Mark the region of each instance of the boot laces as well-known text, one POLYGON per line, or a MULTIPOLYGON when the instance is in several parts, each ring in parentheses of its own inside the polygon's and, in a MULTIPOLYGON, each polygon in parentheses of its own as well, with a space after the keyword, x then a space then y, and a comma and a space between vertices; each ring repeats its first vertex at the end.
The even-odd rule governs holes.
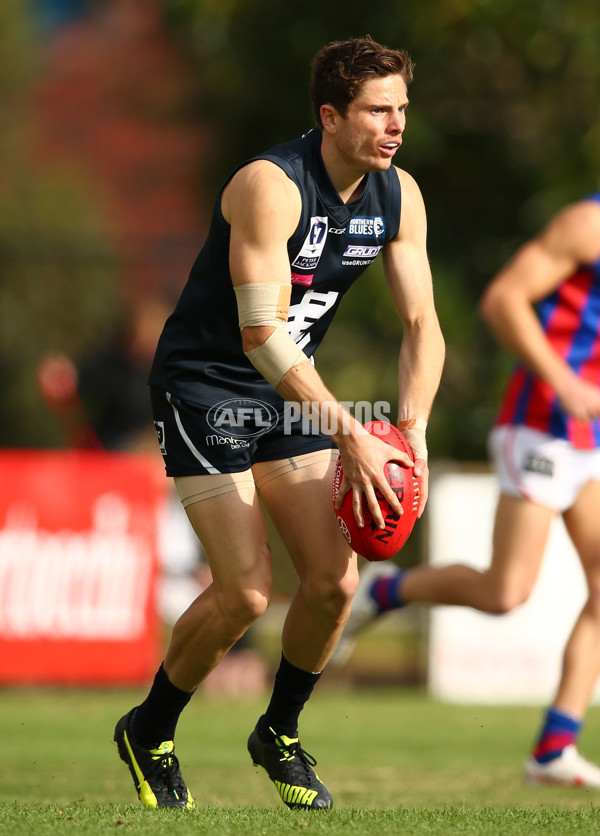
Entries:
POLYGON ((279 735, 275 734, 275 742, 282 754, 281 760, 289 762, 296 773, 300 773, 307 776, 311 779, 315 778, 313 768, 317 764, 317 760, 302 748, 298 740, 288 743, 282 739, 279 735))
POLYGON ((185 787, 180 771, 178 759, 171 751, 157 756, 153 755, 150 770, 153 776, 163 785, 167 793, 174 793, 177 798, 181 797, 185 787))

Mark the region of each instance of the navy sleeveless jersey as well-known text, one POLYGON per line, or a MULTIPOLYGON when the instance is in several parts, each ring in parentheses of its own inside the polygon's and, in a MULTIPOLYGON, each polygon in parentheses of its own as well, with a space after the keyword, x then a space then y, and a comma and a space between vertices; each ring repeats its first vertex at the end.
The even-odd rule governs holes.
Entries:
POLYGON ((236 300, 229 269, 230 228, 221 212, 221 196, 226 184, 243 165, 258 159, 268 160, 279 166, 299 188, 302 200, 301 218, 288 244, 292 291, 287 330, 306 355, 311 358, 323 338, 345 292, 375 258, 385 243, 397 237, 400 222, 401 196, 399 180, 395 169, 365 175, 364 189, 358 200, 345 206, 330 180, 321 157, 321 133, 314 129, 301 138, 278 146, 242 164, 230 176, 219 192, 206 241, 193 266, 181 296, 161 335, 149 379, 151 383, 198 404, 213 402, 224 389, 243 397, 258 397, 272 402, 282 399, 253 366, 243 353, 236 300))

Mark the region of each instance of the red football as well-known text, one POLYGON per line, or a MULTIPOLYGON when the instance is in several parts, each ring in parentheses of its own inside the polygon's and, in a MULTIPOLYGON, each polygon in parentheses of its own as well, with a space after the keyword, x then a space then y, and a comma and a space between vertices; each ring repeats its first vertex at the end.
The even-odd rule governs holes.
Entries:
MULTIPOLYGON (((359 528, 356 522, 352 505, 352 490, 346 493, 340 509, 334 509, 340 530, 355 552, 370 561, 381 561, 391 558, 403 547, 412 531, 417 517, 420 495, 420 484, 411 467, 403 467, 398 462, 390 461, 385 466, 385 475, 403 509, 403 513, 398 519, 388 503, 380 492, 375 491, 385 523, 385 529, 377 528, 365 499, 363 499, 364 528, 359 528)), ((401 431, 387 421, 372 421, 363 425, 367 431, 389 444, 413 457, 412 451, 401 431)), ((333 505, 344 475, 339 455, 333 482, 333 505)))

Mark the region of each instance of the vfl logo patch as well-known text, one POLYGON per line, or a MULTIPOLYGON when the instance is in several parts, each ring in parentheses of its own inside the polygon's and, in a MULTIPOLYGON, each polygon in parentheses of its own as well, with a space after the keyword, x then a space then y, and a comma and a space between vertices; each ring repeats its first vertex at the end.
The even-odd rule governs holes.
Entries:
POLYGON ((554 462, 546 457, 536 454, 529 454, 524 462, 523 469, 528 472, 537 473, 544 476, 552 477, 554 473, 554 462))
POLYGON ((317 267, 327 239, 328 222, 328 218, 316 216, 311 218, 311 224, 309 232, 304 242, 300 251, 291 266, 304 270, 313 270, 317 267))
POLYGON ((160 421, 154 421, 155 430, 156 432, 160 448, 161 454, 166 455, 165 433, 164 422, 160 421))
POLYGON ((359 258, 373 258, 382 250, 382 246, 351 245, 350 245, 345 250, 343 255, 348 257, 359 258))
POLYGON ((377 216, 370 217, 367 216, 354 218, 349 222, 348 231, 349 236, 358 237, 380 238, 385 236, 385 222, 384 218, 377 216))

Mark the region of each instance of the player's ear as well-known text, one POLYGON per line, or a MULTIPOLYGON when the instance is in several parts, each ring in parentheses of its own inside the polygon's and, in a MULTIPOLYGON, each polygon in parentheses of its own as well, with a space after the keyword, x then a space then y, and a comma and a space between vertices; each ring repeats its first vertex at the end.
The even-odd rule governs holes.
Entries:
POLYGON ((320 108, 320 115, 322 124, 325 131, 332 134, 336 132, 339 115, 336 109, 331 104, 323 104, 320 108))

